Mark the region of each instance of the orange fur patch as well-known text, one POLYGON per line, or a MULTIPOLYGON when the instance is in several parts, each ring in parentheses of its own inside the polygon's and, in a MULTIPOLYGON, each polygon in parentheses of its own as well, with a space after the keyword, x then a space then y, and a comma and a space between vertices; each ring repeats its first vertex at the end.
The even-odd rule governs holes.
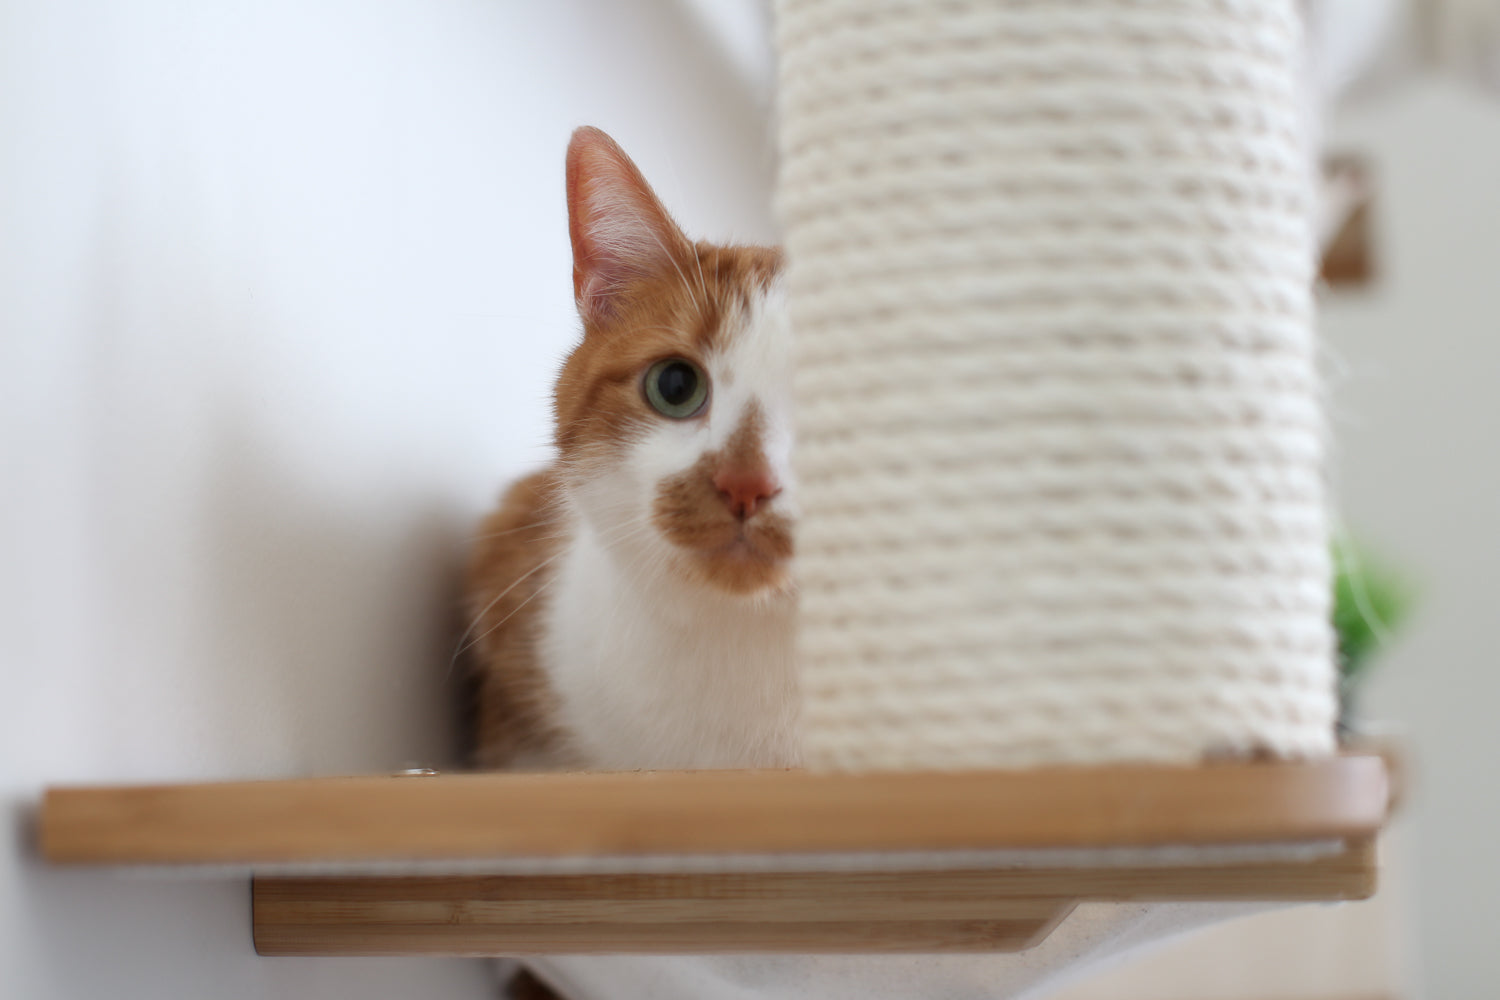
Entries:
POLYGON ((634 433, 662 419, 642 398, 640 379, 654 362, 679 356, 704 366, 706 355, 718 345, 726 312, 747 310, 754 296, 763 293, 774 280, 782 261, 779 250, 760 247, 718 247, 702 243, 685 249, 690 256, 651 279, 635 279, 620 291, 614 313, 585 320, 585 337, 563 365, 554 396, 557 447, 565 460, 583 461, 611 454, 634 433))
POLYGON ((540 662, 537 646, 543 591, 551 575, 549 561, 561 550, 560 523, 555 503, 559 482, 551 470, 522 479, 508 490, 499 508, 483 521, 468 571, 466 608, 471 622, 465 664, 472 685, 473 743, 470 752, 474 764, 489 768, 505 767, 520 757, 567 758, 567 737, 555 723, 557 700, 540 662))
POLYGON ((762 420, 758 407, 751 406, 722 451, 703 454, 691 468, 661 483, 653 504, 653 522, 667 539, 690 553, 688 564, 697 579, 736 594, 780 587, 786 583, 788 563, 795 549, 791 521, 776 513, 758 512, 743 520, 732 513, 713 481, 721 468, 763 469, 766 465, 762 443, 762 420))

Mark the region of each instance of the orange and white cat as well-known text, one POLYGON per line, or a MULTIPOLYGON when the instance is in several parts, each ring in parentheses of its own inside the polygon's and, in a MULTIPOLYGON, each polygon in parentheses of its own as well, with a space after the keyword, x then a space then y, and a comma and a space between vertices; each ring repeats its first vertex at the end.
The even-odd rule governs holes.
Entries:
POLYGON ((791 766, 800 760, 793 640, 795 597, 792 572, 795 487, 790 466, 792 431, 790 388, 791 332, 785 316, 778 250, 693 243, 675 224, 631 160, 604 132, 584 127, 572 136, 565 165, 574 286, 584 337, 564 363, 554 391, 556 463, 514 485, 484 524, 470 568, 467 591, 469 676, 474 688, 474 761, 484 767, 634 769, 791 766))

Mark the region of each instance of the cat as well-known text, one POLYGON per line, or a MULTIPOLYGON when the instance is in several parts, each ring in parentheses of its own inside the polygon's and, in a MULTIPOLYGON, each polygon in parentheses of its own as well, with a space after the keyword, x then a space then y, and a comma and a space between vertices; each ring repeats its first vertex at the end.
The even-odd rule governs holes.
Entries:
POLYGON ((801 761, 793 654, 795 485, 791 467, 791 333, 785 311, 780 250, 689 241, 620 146, 600 130, 584 127, 574 132, 566 154, 566 186, 575 298, 584 333, 557 377, 554 396, 556 462, 513 485, 482 525, 467 576, 465 645, 472 693, 471 757, 483 768, 611 770, 795 766, 801 761))

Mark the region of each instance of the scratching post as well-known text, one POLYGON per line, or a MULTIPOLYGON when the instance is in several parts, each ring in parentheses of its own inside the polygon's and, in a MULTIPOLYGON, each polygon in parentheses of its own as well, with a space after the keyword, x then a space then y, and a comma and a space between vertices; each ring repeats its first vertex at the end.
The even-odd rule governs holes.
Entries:
POLYGON ((779 0, 780 212, 787 240, 790 308, 799 341, 797 385, 802 522, 799 538, 809 765, 823 769, 1018 767, 1051 763, 1190 762, 1222 752, 1300 757, 1330 752, 1336 711, 1322 470, 1324 432, 1311 331, 1311 174, 1301 96, 1302 25, 1294 0, 1087 0, 1066 4, 1005 0, 779 0))

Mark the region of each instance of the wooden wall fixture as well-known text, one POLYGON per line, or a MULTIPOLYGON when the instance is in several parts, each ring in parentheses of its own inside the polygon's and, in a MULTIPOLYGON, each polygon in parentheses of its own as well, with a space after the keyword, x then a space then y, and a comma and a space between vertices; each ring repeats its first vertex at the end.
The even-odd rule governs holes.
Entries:
POLYGON ((45 858, 58 865, 203 867, 242 870, 252 877, 255 947, 265 955, 451 955, 588 953, 1002 951, 1034 946, 1082 900, 1328 900, 1365 898, 1375 890, 1374 838, 1388 813, 1388 773, 1381 757, 1352 755, 1305 763, 1218 763, 1192 767, 1115 766, 1010 772, 844 775, 749 771, 391 776, 141 787, 64 787, 48 790, 40 812, 40 846, 45 858))

